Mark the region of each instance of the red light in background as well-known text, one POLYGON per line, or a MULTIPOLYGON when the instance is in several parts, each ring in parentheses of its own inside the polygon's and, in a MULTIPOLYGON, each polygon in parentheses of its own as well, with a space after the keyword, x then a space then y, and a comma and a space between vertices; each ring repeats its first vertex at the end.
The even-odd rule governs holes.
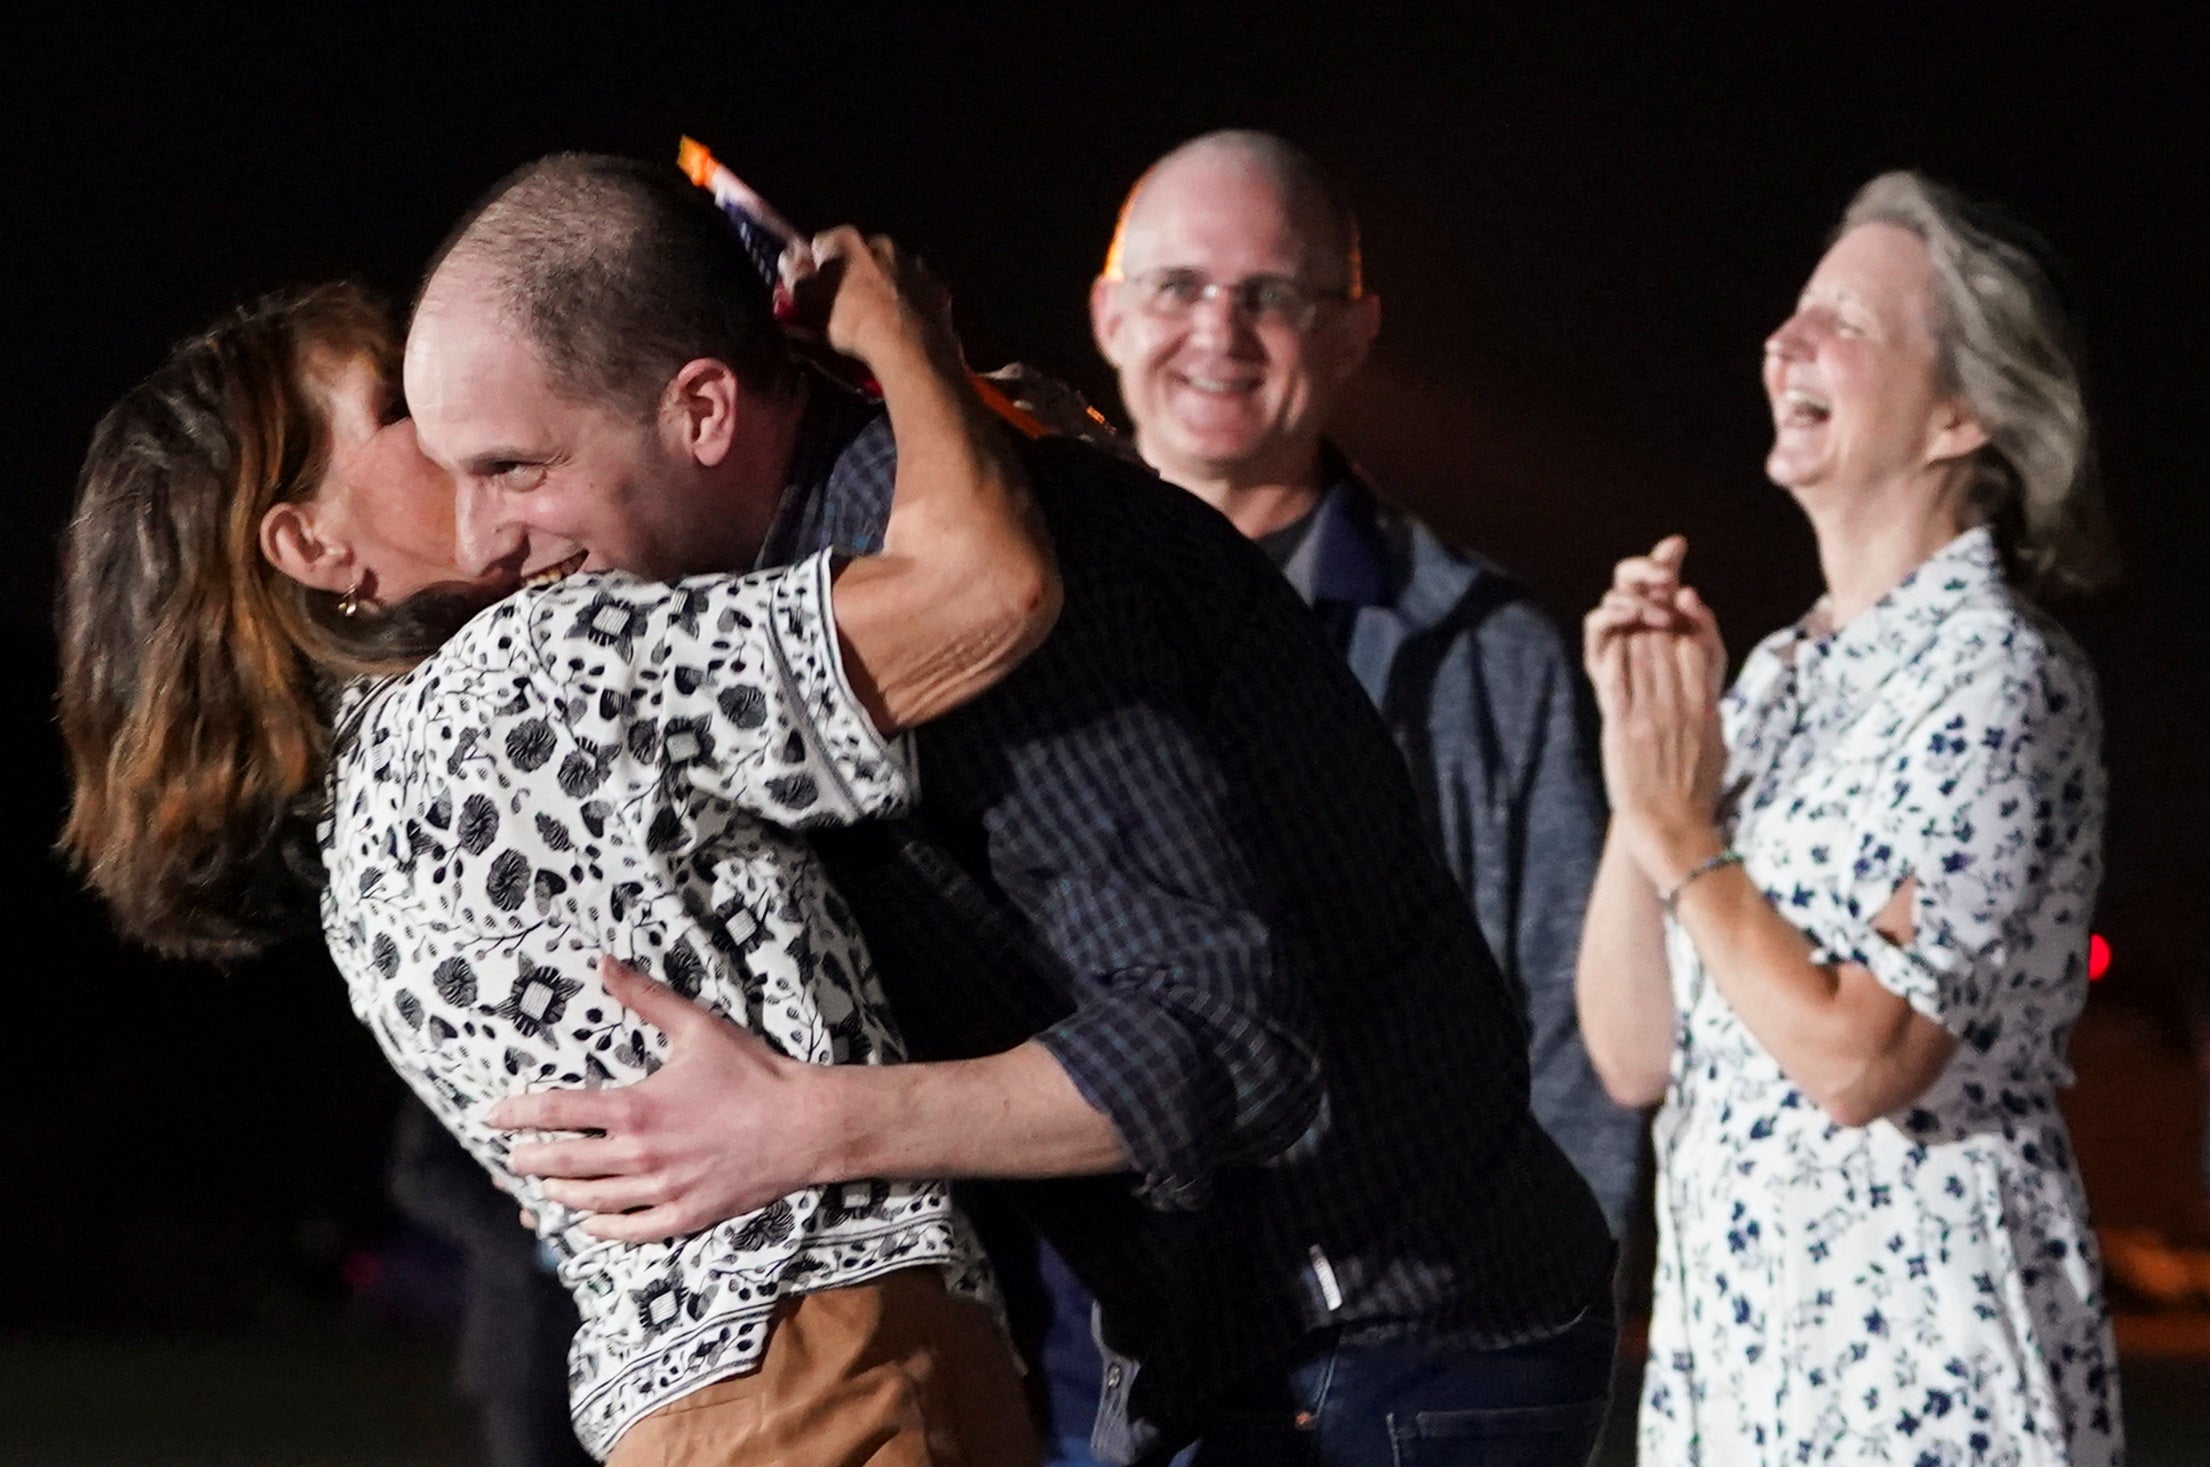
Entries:
POLYGON ((2091 982, 2102 979, 2108 971, 2112 960, 2112 952, 2109 944, 2098 932, 2090 935, 2088 959, 2088 977, 2091 982))
POLYGON ((350 1292, 356 1297, 367 1294, 375 1288, 384 1271, 382 1260, 369 1250, 359 1249, 349 1253, 340 1266, 340 1276, 350 1292))

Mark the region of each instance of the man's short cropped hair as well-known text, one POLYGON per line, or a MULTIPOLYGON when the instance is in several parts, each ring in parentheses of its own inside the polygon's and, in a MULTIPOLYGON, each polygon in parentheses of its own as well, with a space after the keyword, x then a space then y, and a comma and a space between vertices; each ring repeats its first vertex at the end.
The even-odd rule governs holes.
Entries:
POLYGON ((486 272, 499 312, 529 336, 557 392, 572 399, 617 405, 645 415, 654 411, 668 382, 686 362, 707 357, 725 362, 747 387, 766 394, 788 386, 796 369, 772 310, 770 290, 715 202, 674 168, 608 155, 561 153, 529 163, 497 184, 458 225, 434 258, 426 282, 450 265, 486 272))

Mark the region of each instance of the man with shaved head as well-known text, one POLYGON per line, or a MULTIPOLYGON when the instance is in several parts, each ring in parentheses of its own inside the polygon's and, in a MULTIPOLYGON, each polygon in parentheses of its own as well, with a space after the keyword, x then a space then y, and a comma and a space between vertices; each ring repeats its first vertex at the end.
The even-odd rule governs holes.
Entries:
POLYGON ((1162 476, 1211 503, 1254 539, 1305 519, 1337 470, 1324 451, 1323 431, 1343 389, 1364 361, 1379 329, 1380 299, 1365 289, 1357 225, 1345 199, 1308 156, 1271 134, 1227 130, 1186 142, 1153 165, 1130 191, 1089 304, 1100 350, 1116 370, 1139 452, 1162 476))
MULTIPOLYGON (((1107 1363, 1093 1443, 1106 1461, 1159 1462, 1193 1440, 1204 1462, 1385 1461, 1422 1434, 1442 1453, 1478 1436, 1533 1431, 1540 1460, 1577 1461, 1595 1428, 1610 1360, 1609 1236, 1584 1186, 1529 1114, 1518 1008, 1430 841, 1388 733, 1279 574, 1216 514, 1137 468, 1072 440, 1042 438, 1021 451, 1059 560, 1065 599, 1055 634, 996 690, 919 734, 920 812, 814 842, 870 948, 917 1063, 867 1068, 798 1065, 726 1024, 685 1025, 661 1071, 625 1091, 541 1093, 505 1101, 493 1120, 511 1127, 605 1134, 513 1154, 611 1238, 654 1239, 734 1215, 800 1186, 939 1176, 989 1180, 1095 1291, 1107 1363)), ((424 287, 405 366, 420 442, 457 476, 463 561, 498 562, 539 534, 574 541, 584 562, 664 577, 879 544, 898 442, 879 409, 757 347, 754 318, 721 329, 712 301, 745 286, 711 214, 678 177, 606 159, 553 159, 511 180, 464 227, 424 287)))

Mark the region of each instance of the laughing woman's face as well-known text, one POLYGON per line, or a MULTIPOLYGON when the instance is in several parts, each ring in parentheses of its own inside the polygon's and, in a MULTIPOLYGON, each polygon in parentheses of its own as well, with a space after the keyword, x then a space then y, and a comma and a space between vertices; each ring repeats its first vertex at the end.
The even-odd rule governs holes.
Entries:
POLYGON ((1866 487, 1918 473, 1939 457, 1943 428, 1956 420, 1957 404, 1939 381, 1936 344, 1930 329, 1934 285, 1931 259, 1920 237, 1898 226, 1873 222, 1851 229, 1832 245, 1807 284, 1795 311, 1765 344, 1763 379, 1773 413, 1776 435, 1765 465, 1772 482, 1794 491, 1866 487))

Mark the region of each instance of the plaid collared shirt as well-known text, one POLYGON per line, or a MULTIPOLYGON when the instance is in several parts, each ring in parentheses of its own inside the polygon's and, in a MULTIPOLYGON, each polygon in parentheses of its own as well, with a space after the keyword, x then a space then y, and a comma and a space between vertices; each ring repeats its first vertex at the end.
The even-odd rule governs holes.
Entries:
MULTIPOLYGON (((1096 1444, 1127 1459, 1194 1430, 1208 1401, 1319 1328, 1443 1330, 1496 1346, 1544 1336, 1608 1297, 1611 1239, 1586 1187, 1529 1116, 1525 1022, 1458 889, 1425 836, 1401 758, 1367 698, 1281 575, 1216 512, 1148 474, 1072 441, 1043 439, 1028 450, 1029 469, 1061 562, 1066 605, 1052 638, 996 690, 920 732, 921 814, 815 838, 873 949, 895 1014, 918 1058, 980 1057, 1040 1037, 1087 1099, 1115 1122, 1137 1172, 999 1187, 1098 1295, 1108 1366, 1096 1444)), ((831 544, 862 553, 879 547, 896 461, 886 419, 825 401, 810 412, 767 561, 784 561, 831 544)))

